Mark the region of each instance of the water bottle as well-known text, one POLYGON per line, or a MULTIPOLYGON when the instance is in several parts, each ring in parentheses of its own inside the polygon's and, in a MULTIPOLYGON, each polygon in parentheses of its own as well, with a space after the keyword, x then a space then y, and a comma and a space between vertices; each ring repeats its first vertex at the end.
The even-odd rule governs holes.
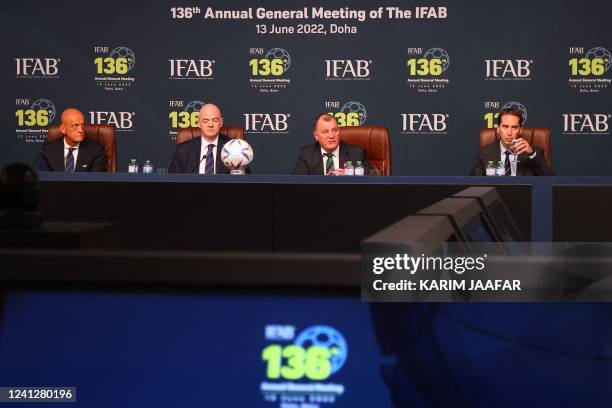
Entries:
POLYGON ((345 170, 345 176, 353 176, 355 175, 355 171, 352 161, 347 161, 345 164, 344 168, 345 170))
POLYGON ((505 169, 504 162, 500 160, 500 161, 497 162, 496 171, 496 175, 499 176, 504 176, 505 174, 505 169))
POLYGON ((139 169, 137 160, 135 159, 131 159, 128 166, 128 173, 138 173, 139 169))
POLYGON ((147 173, 149 174, 153 173, 153 166, 150 160, 146 160, 144 165, 143 168, 143 173, 147 173))
POLYGON ((494 163, 494 161, 488 161, 486 168, 486 176, 495 176, 496 174, 494 163))
POLYGON ((354 170, 354 175, 357 176, 364 176, 365 172, 365 169, 362 163, 362 161, 357 161, 356 164, 356 166, 354 170))

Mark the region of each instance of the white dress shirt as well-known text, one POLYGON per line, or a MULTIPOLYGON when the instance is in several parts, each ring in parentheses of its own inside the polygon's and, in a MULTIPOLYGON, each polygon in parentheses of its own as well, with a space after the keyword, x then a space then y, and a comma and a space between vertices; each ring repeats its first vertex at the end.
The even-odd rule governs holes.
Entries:
POLYGON ((71 146, 67 143, 65 138, 63 139, 64 143, 64 164, 66 164, 67 155, 68 155, 69 148, 73 148, 72 155, 74 159, 74 169, 76 172, 76 165, 78 156, 79 148, 80 143, 78 143, 74 146, 71 146))
POLYGON ((213 156, 213 165, 214 173, 216 173, 216 165, 215 161, 217 156, 218 135, 212 142, 207 141, 204 137, 201 137, 201 150, 200 157, 201 159, 199 169, 199 174, 205 174, 206 162, 207 161, 206 156, 208 152, 208 145, 212 143, 214 145, 212 154, 213 156))
MULTIPOLYGON (((334 163, 334 168, 335 170, 339 169, 339 145, 331 152, 333 156, 332 158, 334 163)), ((327 158, 329 158, 325 155, 328 153, 326 150, 321 147, 321 151, 323 164, 323 175, 327 175, 326 168, 327 158)))

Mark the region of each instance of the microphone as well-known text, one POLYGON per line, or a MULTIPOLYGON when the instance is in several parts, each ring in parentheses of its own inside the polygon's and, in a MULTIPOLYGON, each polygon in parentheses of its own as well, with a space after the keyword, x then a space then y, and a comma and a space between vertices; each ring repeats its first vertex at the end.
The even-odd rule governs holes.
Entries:
POLYGON ((482 164, 482 160, 486 157, 485 153, 481 152, 480 152, 479 156, 475 161, 471 169, 470 174, 471 175, 473 175, 477 167, 483 168, 482 164))
POLYGON ((199 173, 199 168, 202 162, 206 157, 206 154, 203 154, 202 157, 198 163, 194 168, 191 173, 199 173))

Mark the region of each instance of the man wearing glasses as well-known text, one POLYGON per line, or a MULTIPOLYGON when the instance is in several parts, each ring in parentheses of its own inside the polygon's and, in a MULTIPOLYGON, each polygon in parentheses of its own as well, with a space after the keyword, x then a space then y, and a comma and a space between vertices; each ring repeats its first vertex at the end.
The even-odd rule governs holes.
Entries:
POLYGON ((223 120, 220 109, 215 104, 205 104, 200 108, 198 121, 201 132, 201 137, 184 142, 177 145, 168 172, 175 173, 223 174, 229 173, 229 171, 223 164, 220 158, 221 151, 223 147, 231 138, 221 134, 219 132, 223 124, 223 120))
POLYGON ((62 113, 61 118, 60 130, 64 137, 44 144, 36 165, 36 170, 41 171, 59 171, 68 173, 75 172, 103 172, 107 171, 106 167, 103 147, 99 144, 90 140, 86 137, 84 128, 85 124, 84 115, 78 110, 74 108, 69 108, 62 113))

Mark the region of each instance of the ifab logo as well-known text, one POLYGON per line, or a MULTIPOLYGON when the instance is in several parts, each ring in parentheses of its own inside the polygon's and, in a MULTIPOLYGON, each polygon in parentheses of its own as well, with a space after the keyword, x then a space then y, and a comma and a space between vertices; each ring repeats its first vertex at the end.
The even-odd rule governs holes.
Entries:
POLYGON ((587 50, 585 47, 571 46, 569 50, 570 57, 568 62, 570 73, 569 84, 570 88, 575 89, 577 92, 591 94, 600 92, 609 89, 612 80, 609 74, 612 67, 612 55, 609 49, 600 46, 591 48, 587 50))
POLYGON ((20 98, 16 100, 16 107, 15 114, 17 125, 16 134, 18 138, 30 142, 42 142, 46 140, 47 134, 47 126, 53 121, 56 116, 56 109, 54 104, 51 100, 44 98, 37 99, 32 102, 30 98, 20 98))
POLYGON ((110 111, 89 111, 89 121, 93 124, 113 124, 118 132, 132 132, 134 125, 134 118, 135 114, 134 112, 120 111, 116 112, 110 111))
POLYGON ((446 113, 401 113, 402 121, 402 133, 407 134, 447 134, 447 122, 450 115, 446 113))
POLYGON ((444 77, 444 73, 446 73, 450 66, 451 59, 449 54, 445 49, 437 47, 431 48, 424 52, 424 48, 416 47, 414 48, 408 48, 408 58, 406 64, 408 71, 408 77, 407 82, 410 87, 422 93, 434 93, 441 89, 445 88, 449 83, 448 79, 444 77))
POLYGON ((15 58, 16 68, 16 73, 14 77, 24 79, 38 79, 42 78, 51 79, 56 79, 60 77, 60 70, 59 65, 62 59, 58 58, 50 58, 15 58))
POLYGON ((250 54, 249 65, 251 70, 249 82, 252 88, 256 88, 263 93, 275 93, 287 87, 291 81, 285 76, 291 66, 291 56, 289 52, 282 48, 274 48, 267 50, 263 48, 250 48, 249 53, 250 54))
POLYGON ((509 108, 514 108, 520 111, 523 119, 523 126, 526 122, 528 117, 528 112, 526 108, 522 103, 515 101, 508 102, 502 105, 499 101, 485 101, 484 104, 485 109, 490 111, 483 114, 483 118, 485 122, 485 128, 496 128, 499 114, 499 111, 509 108))
POLYGON ((295 387, 293 381, 300 381, 300 386, 305 380, 311 385, 318 385, 317 382, 324 381, 340 371, 348 359, 348 343, 342 334, 334 328, 326 325, 316 325, 308 327, 295 336, 295 327, 287 325, 267 325, 265 332, 266 340, 271 341, 261 352, 261 358, 265 365, 265 374, 266 380, 260 384, 260 391, 267 402, 274 403, 290 394, 291 401, 306 401, 321 403, 332 403, 346 391, 344 385, 333 383, 325 383, 318 387, 295 387))
POLYGON ((44 127, 48 126, 52 122, 56 115, 56 109, 54 103, 48 99, 42 98, 36 100, 29 105, 29 99, 17 99, 16 104, 18 108, 15 113, 17 120, 17 126, 29 128, 44 127))
POLYGON ((588 134, 609 135, 609 120, 611 116, 610 114, 598 113, 568 113, 566 114, 562 114, 563 122, 563 133, 574 135, 588 134))
POLYGON ((339 127, 350 126, 361 126, 365 124, 367 119, 367 109, 361 102, 355 101, 349 101, 343 104, 337 101, 325 101, 325 109, 332 109, 328 113, 336 118, 339 127))
POLYGON ((207 79, 214 79, 214 70, 215 60, 205 59, 169 59, 169 79, 198 79, 202 80, 207 79))
POLYGON ((199 127, 199 112, 201 108, 205 103, 205 102, 198 100, 193 100, 186 103, 182 100, 169 100, 169 106, 170 110, 168 115, 170 122, 170 128, 169 135, 175 138, 180 128, 199 127))
POLYGON ((325 60, 325 80, 370 80, 370 67, 373 61, 369 60, 363 60, 359 59, 353 60, 329 59, 325 60))
POLYGON ((289 134, 289 119, 291 118, 291 114, 287 113, 246 113, 244 115, 245 123, 244 121, 245 132, 256 134, 263 134, 267 133, 272 134, 289 134))
POLYGON ((533 60, 521 59, 509 60, 511 59, 485 59, 486 77, 487 80, 531 80, 531 65, 533 64, 533 60))
POLYGON ((112 48, 105 46, 94 46, 94 63, 96 76, 94 78, 98 86, 102 87, 107 91, 122 91, 130 87, 134 83, 135 77, 128 75, 135 68, 136 60, 135 54, 130 48, 123 46, 112 48))

